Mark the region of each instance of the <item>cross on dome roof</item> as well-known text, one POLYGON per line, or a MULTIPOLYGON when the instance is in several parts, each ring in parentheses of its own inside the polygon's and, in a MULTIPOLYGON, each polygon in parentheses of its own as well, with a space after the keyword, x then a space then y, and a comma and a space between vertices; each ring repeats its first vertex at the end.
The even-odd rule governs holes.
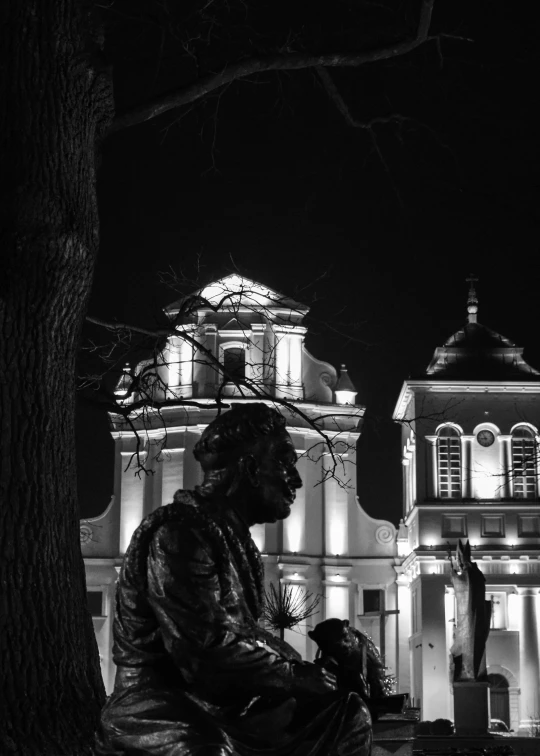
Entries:
POLYGON ((523 349, 506 337, 479 323, 477 319, 478 301, 475 285, 479 278, 471 274, 465 279, 469 284, 467 304, 467 323, 447 339, 442 347, 437 347, 425 374, 433 379, 476 380, 498 381, 503 380, 531 380, 538 381, 540 373, 523 359, 523 349))
POLYGON ((465 280, 470 284, 469 288, 467 304, 468 320, 469 323, 477 323, 478 301, 474 283, 478 282, 478 278, 471 273, 465 280))

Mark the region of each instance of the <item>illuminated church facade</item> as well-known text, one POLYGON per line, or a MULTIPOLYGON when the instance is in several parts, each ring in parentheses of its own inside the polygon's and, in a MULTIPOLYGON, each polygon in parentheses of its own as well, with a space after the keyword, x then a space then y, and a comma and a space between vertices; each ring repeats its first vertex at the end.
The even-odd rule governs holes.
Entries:
MULTIPOLYGON (((299 457, 298 468, 304 484, 286 521, 251 529, 264 560, 267 586, 293 585, 295 597, 322 596, 318 612, 284 636, 309 661, 317 650, 306 634, 310 627, 328 617, 340 617, 371 636, 382 652, 389 674, 396 675, 398 691, 409 693, 412 704, 421 707, 423 719, 454 718, 449 663, 455 615, 446 545, 468 537, 487 582, 487 594, 494 606, 487 659, 494 686, 491 705, 516 730, 538 716, 540 577, 540 508, 536 459, 538 435, 536 418, 540 375, 524 362, 520 348, 476 322, 476 298, 470 294, 468 324, 437 350, 425 376, 405 381, 393 418, 402 425, 403 445, 404 516, 399 526, 369 516, 356 497, 356 449, 365 408, 355 403, 356 392, 343 365, 339 375, 332 365, 314 358, 304 346, 306 307, 257 283, 233 274, 204 288, 185 317, 183 299, 166 309, 179 334, 169 338, 155 371, 142 362, 135 372, 148 371, 159 399, 168 401, 158 414, 132 413, 130 426, 119 416, 110 416, 115 446, 114 497, 102 516, 81 522, 81 545, 86 567, 88 592, 106 689, 112 691, 115 671, 111 656, 115 582, 131 535, 144 516, 171 500, 176 489, 193 489, 201 480, 201 471, 192 454, 193 447, 217 412, 215 398, 218 391, 227 403, 263 400, 283 413, 299 457), (138 443, 141 461, 152 474, 136 474, 138 443), (321 433, 332 439, 334 454, 330 453, 321 433), (243 390, 229 377, 246 381, 243 390), (289 407, 274 402, 285 399, 289 407)), ((119 397, 133 403, 127 378, 118 385, 119 397)))
POLYGON ((517 733, 528 735, 535 720, 539 720, 540 520, 538 465, 540 374, 524 361, 522 348, 478 322, 478 303, 471 279, 466 324, 437 349, 425 374, 404 382, 393 416, 402 426, 404 514, 396 544, 400 565, 396 566, 402 642, 407 652, 400 663, 399 680, 422 712, 422 719, 454 718, 450 665, 456 613, 447 548, 461 539, 471 542, 472 555, 486 578, 486 598, 492 602, 491 626, 486 652, 492 718, 502 719, 517 733))
MULTIPOLYGON (((294 585, 294 598, 324 596, 318 613, 285 635, 306 659, 313 659, 316 650, 306 631, 325 617, 356 618, 364 612, 364 582, 372 586, 369 608, 379 611, 383 594, 393 609, 396 599, 394 560, 396 529, 392 523, 371 518, 359 505, 356 495, 356 447, 365 407, 355 404, 356 392, 343 365, 339 376, 333 365, 314 358, 304 346, 306 330, 303 321, 308 308, 257 283, 233 274, 203 289, 187 315, 185 299, 172 304, 165 312, 176 324, 178 335, 169 338, 156 374, 145 362, 136 367, 137 374, 147 370, 159 400, 170 400, 158 413, 132 412, 130 428, 120 416, 111 416, 112 434, 115 441, 115 469, 114 496, 107 510, 99 517, 81 522, 82 550, 86 565, 88 594, 101 656, 103 677, 108 691, 112 689, 115 671, 111 656, 115 582, 133 531, 148 513, 172 500, 176 489, 193 489, 201 480, 201 469, 191 453, 205 427, 216 417, 218 391, 226 403, 264 401, 283 413, 299 458, 298 467, 303 482, 289 517, 281 523, 254 526, 251 533, 263 556, 267 585, 294 585), (140 459, 151 474, 137 474, 137 446, 140 442, 140 459), (228 377, 246 381, 242 390, 228 377), (333 454, 329 450, 324 437, 331 439, 333 454), (226 372, 216 367, 216 358, 226 372), (275 402, 284 399, 290 407, 275 402)), ((122 380, 117 390, 120 399, 127 390, 129 380, 122 380)), ((368 631, 378 633, 374 618, 370 616, 368 631)), ((135 402, 139 396, 126 396, 125 402, 135 402)))

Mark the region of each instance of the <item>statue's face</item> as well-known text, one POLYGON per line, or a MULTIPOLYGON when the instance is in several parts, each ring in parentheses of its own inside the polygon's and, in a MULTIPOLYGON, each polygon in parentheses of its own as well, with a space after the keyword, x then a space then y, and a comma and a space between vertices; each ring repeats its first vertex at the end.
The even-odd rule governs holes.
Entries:
POLYGON ((290 437, 288 433, 284 432, 278 435, 264 438, 258 445, 257 451, 253 456, 255 465, 252 475, 251 511, 254 522, 259 523, 270 523, 285 519, 289 515, 296 496, 296 490, 302 486, 302 482, 296 467, 297 455, 290 437))
POLYGON ((332 618, 321 623, 316 627, 315 631, 309 631, 308 635, 315 640, 322 652, 330 655, 337 659, 344 654, 347 654, 352 648, 356 646, 356 639, 349 626, 349 621, 332 618))

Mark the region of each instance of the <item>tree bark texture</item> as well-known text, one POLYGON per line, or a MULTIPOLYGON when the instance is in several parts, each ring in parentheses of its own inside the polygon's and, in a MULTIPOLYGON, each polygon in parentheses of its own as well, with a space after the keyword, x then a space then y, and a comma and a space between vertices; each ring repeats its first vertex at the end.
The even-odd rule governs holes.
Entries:
POLYGON ((91 18, 82 0, 4 0, 0 12, 0 91, 5 99, 0 109, 1 158, 0 233, 1 264, 0 291, 0 754, 40 756, 89 753, 104 694, 92 621, 86 608, 84 564, 80 553, 75 463, 75 361, 99 242, 95 184, 95 147, 112 116, 110 80, 99 59, 99 39, 92 32, 91 18))

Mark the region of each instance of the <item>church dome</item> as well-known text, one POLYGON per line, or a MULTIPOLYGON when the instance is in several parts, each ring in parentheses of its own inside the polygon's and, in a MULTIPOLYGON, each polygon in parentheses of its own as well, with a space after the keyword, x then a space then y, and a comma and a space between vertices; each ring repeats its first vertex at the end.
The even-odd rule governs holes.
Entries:
POLYGON ((538 381, 539 372, 527 363, 523 357, 523 349, 504 336, 482 324, 477 322, 478 302, 473 284, 476 279, 469 277, 470 287, 468 301, 468 322, 460 329, 448 338, 442 347, 437 348, 426 371, 427 376, 436 379, 471 380, 495 381, 504 380, 516 381, 531 380, 538 381))

